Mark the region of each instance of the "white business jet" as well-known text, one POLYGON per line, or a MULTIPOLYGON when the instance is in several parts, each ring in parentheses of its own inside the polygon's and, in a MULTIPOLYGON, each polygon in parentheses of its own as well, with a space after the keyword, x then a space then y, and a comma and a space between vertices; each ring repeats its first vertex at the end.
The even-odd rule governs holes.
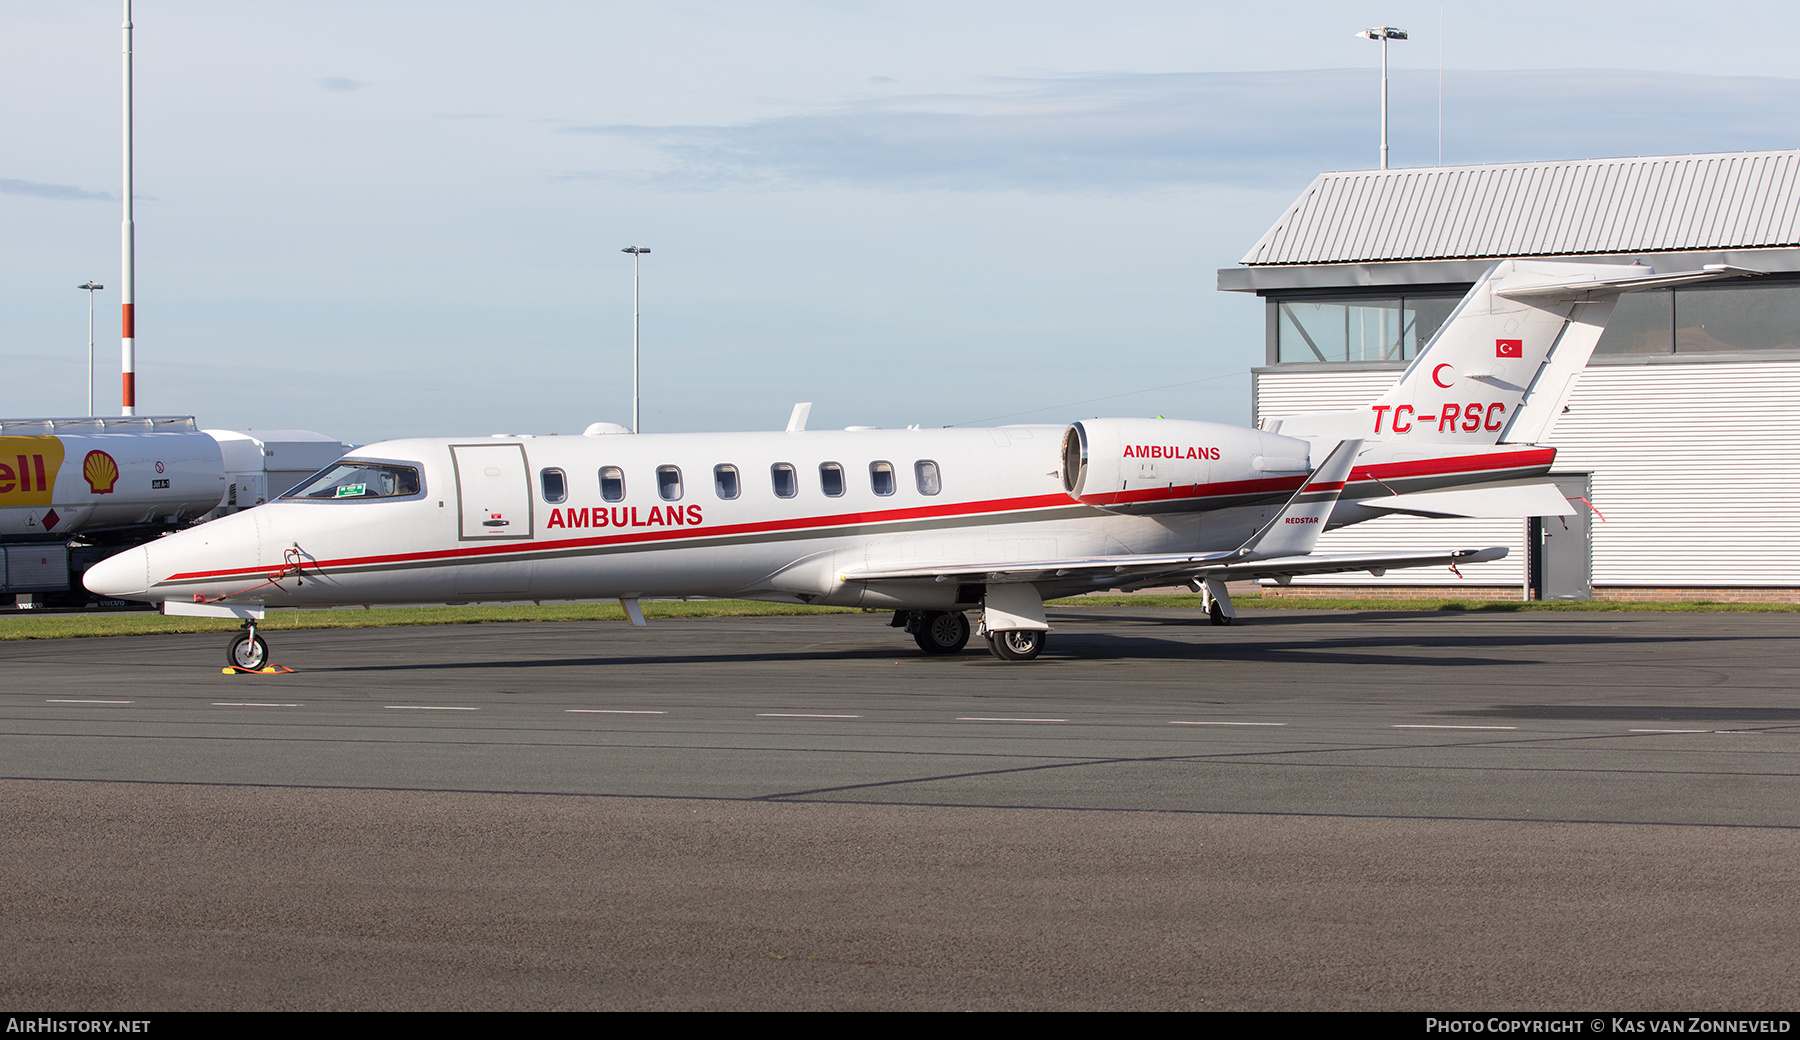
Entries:
POLYGON ((394 440, 364 447, 269 503, 112 556, 86 573, 87 588, 102 596, 160 603, 167 614, 238 617, 247 623, 228 649, 233 666, 261 668, 268 651, 254 624, 269 606, 617 598, 641 626, 640 597, 733 597, 884 609, 930 655, 960 652, 974 630, 1003 661, 1032 660, 1046 645, 1045 598, 1184 583, 1209 596, 1212 622, 1227 625, 1234 616, 1225 581, 1476 562, 1504 557, 1504 547, 1371 555, 1312 554, 1322 530, 1390 514, 1442 517, 1568 515, 1569 503, 1545 480, 1556 450, 1542 444, 1622 292, 1749 273, 1723 267, 1658 276, 1645 267, 1503 260, 1490 269, 1389 391, 1363 410, 1291 416, 1257 430, 1198 421, 1096 418, 1063 426, 807 431, 801 405, 783 433, 639 435, 602 423, 580 436, 394 440))

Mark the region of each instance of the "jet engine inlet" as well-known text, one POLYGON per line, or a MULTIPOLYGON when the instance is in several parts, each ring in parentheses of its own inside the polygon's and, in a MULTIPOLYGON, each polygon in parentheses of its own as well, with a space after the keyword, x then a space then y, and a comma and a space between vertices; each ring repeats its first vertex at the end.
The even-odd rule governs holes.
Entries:
POLYGON ((1062 463, 1062 479, 1066 492, 1079 497, 1086 474, 1088 452, 1086 432, 1080 423, 1075 423, 1066 429, 1063 440, 1062 463))

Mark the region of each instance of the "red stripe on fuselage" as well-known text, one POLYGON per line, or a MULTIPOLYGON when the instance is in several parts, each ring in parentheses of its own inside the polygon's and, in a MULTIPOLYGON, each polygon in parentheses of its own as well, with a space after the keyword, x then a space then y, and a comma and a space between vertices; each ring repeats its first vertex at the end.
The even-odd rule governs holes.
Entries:
MULTIPOLYGON (((624 545, 673 540, 690 541, 740 535, 856 526, 901 521, 1028 511, 1076 505, 1069 497, 1060 494, 964 503, 951 503, 903 509, 830 515, 695 528, 672 529, 552 541, 536 540, 389 555, 313 561, 306 565, 314 569, 399 563, 412 563, 475 558, 522 553, 624 545)), ((185 572, 170 575, 165 581, 261 575, 269 569, 264 566, 211 571, 185 572)))

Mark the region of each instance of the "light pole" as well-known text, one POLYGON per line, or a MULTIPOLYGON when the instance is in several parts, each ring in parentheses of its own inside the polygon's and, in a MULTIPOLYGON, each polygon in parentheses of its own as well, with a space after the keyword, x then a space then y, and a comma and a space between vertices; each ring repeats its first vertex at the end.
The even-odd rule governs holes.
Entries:
POLYGON ((1388 61, 1387 46, 1389 40, 1406 40, 1409 34, 1404 30, 1389 26, 1379 26, 1355 33, 1357 37, 1380 41, 1382 49, 1381 92, 1381 132, 1380 169, 1385 170, 1389 168, 1388 161, 1388 61))
POLYGON ((95 415, 93 395, 94 377, 94 342, 93 319, 93 292, 104 289, 104 286, 91 280, 77 287, 88 292, 88 347, 87 414, 90 418, 95 415))
POLYGON ((632 430, 634 434, 641 432, 640 420, 639 383, 640 339, 640 288, 639 263, 641 256, 651 252, 650 248, 635 246, 626 247, 621 251, 633 255, 633 354, 632 377, 632 430))

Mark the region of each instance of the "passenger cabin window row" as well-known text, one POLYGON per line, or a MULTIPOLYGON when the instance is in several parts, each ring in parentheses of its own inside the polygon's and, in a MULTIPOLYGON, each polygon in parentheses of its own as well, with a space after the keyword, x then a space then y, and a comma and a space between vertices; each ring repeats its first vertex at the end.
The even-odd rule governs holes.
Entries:
MULTIPOLYGON (((664 464, 655 469, 657 492, 662 501, 674 502, 683 499, 684 485, 680 467, 664 464)), ((799 494, 798 472, 791 463, 776 463, 770 467, 771 489, 776 498, 791 499, 799 494)), ((713 468, 715 495, 722 500, 737 500, 743 491, 739 470, 734 464, 720 464, 713 468)), ((565 471, 559 468, 547 468, 540 471, 540 485, 544 502, 557 505, 568 499, 569 485, 565 471)), ((818 466, 820 491, 827 498, 843 497, 848 487, 844 467, 838 462, 824 462, 818 466)), ((623 501, 626 494, 625 474, 620 466, 605 466, 598 470, 599 487, 602 500, 611 503, 623 501)), ((893 497, 897 488, 896 471, 889 461, 874 461, 868 467, 871 492, 880 497, 893 497)), ((935 496, 941 492, 941 480, 937 462, 930 460, 919 460, 914 463, 915 484, 920 495, 935 496)))

